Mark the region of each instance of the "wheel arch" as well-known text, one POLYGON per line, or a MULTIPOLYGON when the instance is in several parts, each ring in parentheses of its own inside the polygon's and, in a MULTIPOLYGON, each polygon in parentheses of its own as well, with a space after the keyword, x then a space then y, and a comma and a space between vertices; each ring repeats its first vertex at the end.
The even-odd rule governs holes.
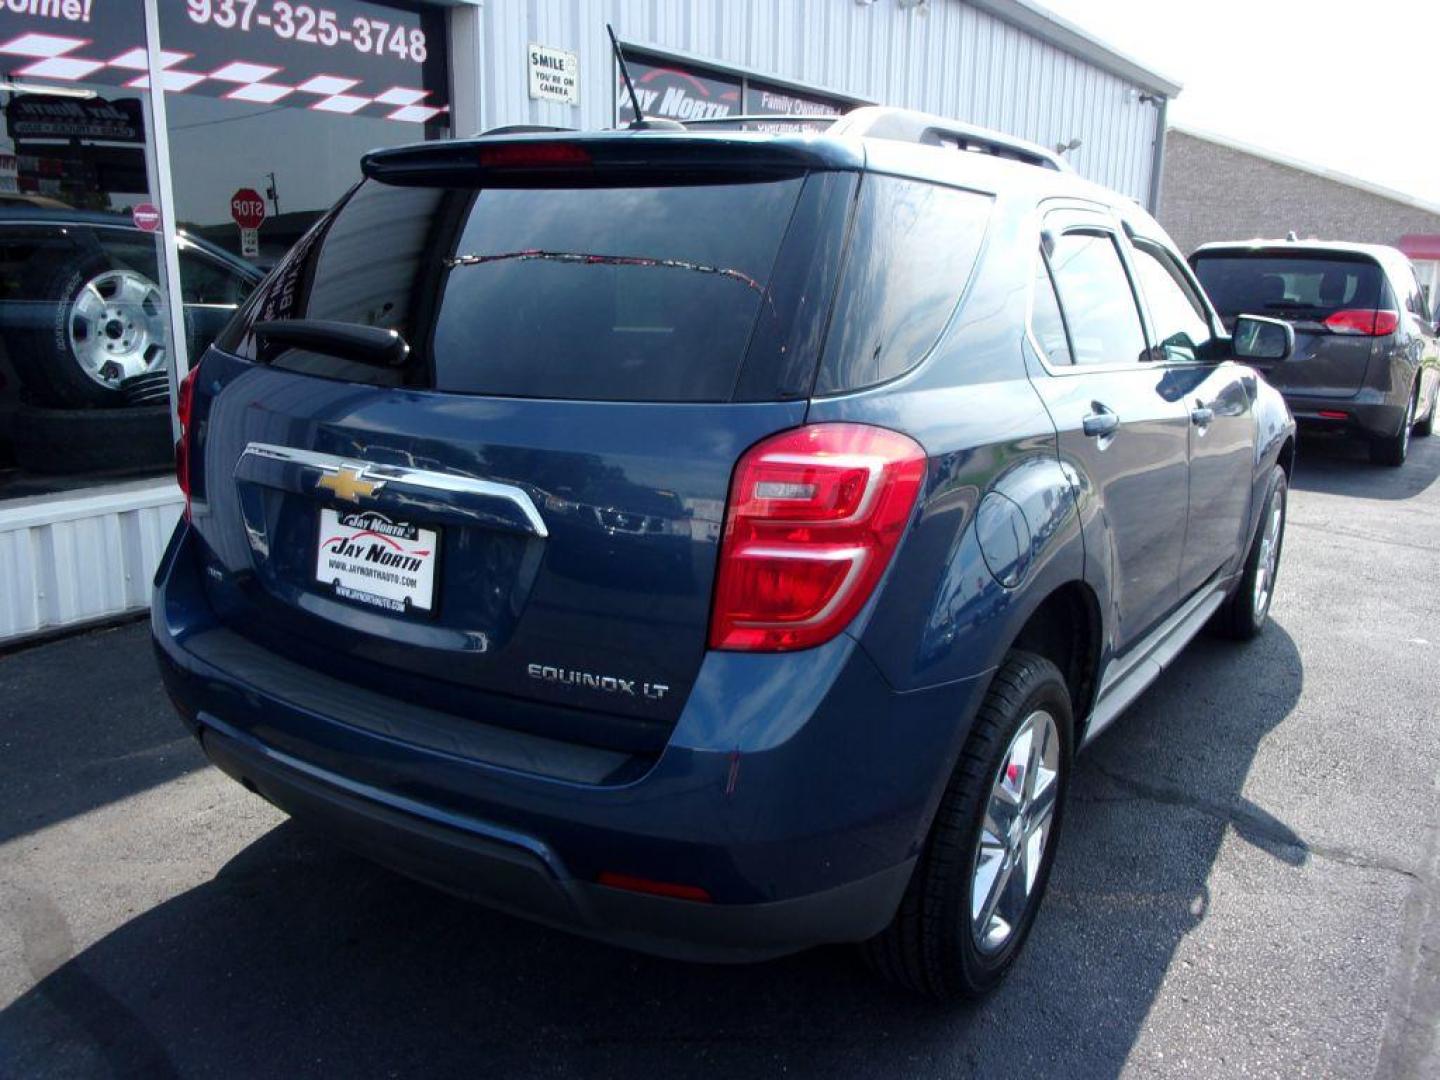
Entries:
POLYGON ((1285 440, 1280 449, 1277 458, 1277 463, 1285 473, 1287 481, 1293 480, 1293 476, 1296 448, 1296 438, 1292 432, 1285 440))
POLYGON ((1069 689, 1076 728, 1074 734, 1077 747, 1089 717, 1096 694, 1102 652, 1103 628, 1100 605, 1092 588, 1082 580, 1071 580, 1060 585, 1047 594, 1034 609, 1014 637, 1006 650, 1022 649, 1049 659, 1064 675, 1069 689))

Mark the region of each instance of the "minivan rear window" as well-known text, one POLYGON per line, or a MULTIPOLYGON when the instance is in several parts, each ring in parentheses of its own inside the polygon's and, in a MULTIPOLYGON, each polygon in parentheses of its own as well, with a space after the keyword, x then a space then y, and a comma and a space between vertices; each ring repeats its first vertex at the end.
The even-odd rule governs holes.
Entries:
MULTIPOLYGON (((309 374, 379 384, 401 384, 483 395, 597 400, 716 401, 731 398, 756 322, 773 303, 768 292, 772 270, 805 181, 794 176, 758 182, 575 188, 430 188, 365 181, 283 263, 246 317, 322 319, 395 329, 411 344, 411 357, 401 372, 293 349, 263 359, 309 374)), ((227 341, 237 351, 254 356, 255 343, 242 326, 227 341)))
POLYGON ((1200 254, 1191 259, 1196 274, 1222 318, 1230 320, 1242 313, 1260 314, 1297 321, 1322 321, 1337 310, 1352 308, 1374 309, 1380 307, 1382 273, 1378 265, 1362 257, 1347 258, 1330 255, 1216 254, 1200 254))

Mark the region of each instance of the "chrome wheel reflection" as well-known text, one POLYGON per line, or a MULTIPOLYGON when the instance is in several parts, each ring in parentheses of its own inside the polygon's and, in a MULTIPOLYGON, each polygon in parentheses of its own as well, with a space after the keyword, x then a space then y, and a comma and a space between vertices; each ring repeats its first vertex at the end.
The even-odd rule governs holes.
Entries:
POLYGON ((981 828, 973 869, 970 905, 972 933, 977 948, 984 953, 995 953, 1009 940, 1030 905, 1049 842, 1059 789, 1060 745, 1056 722, 1049 712, 1037 709, 1024 720, 1009 746, 994 781, 981 828))
POLYGON ((1277 488, 1270 514, 1264 526, 1257 564, 1253 594, 1253 615, 1257 624, 1265 618, 1272 598, 1273 584, 1278 564, 1285 505, 1283 492, 1277 488))
POLYGON ((67 323, 68 341, 73 356, 84 372, 103 387, 117 388, 124 379, 164 368, 163 298, 156 284, 131 270, 117 269, 98 274, 83 286, 72 303, 67 323))

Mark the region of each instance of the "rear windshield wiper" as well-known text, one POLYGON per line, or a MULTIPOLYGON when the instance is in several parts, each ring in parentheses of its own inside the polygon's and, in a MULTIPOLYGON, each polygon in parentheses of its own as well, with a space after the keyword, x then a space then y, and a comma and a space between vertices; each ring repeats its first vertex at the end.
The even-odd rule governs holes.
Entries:
POLYGON ((254 323, 253 330, 257 337, 272 343, 303 349, 363 364, 385 367, 400 367, 406 362, 410 349, 403 337, 396 330, 337 321, 306 319, 285 319, 254 323))
POLYGON ((758 292, 764 293, 763 286, 752 277, 738 270, 673 259, 555 251, 536 249, 524 249, 497 254, 462 254, 446 258, 443 264, 450 268, 476 266, 505 261, 545 260, 582 265, 604 265, 678 269, 719 276, 735 280, 758 292))

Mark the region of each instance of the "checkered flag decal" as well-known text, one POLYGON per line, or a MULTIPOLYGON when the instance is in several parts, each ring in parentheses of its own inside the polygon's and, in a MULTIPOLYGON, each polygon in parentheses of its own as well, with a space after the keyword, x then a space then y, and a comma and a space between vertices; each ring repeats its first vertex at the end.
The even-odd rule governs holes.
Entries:
MULTIPOLYGON (((230 61, 210 72, 193 71, 184 66, 195 54, 163 50, 161 56, 161 84, 168 93, 202 92, 231 100, 266 105, 295 105, 315 111, 352 115, 368 109, 392 121, 424 123, 448 111, 448 107, 424 104, 431 91, 396 85, 374 95, 360 90, 361 79, 317 73, 296 84, 280 67, 241 60, 230 61)), ((60 81, 118 81, 127 88, 146 89, 150 85, 144 48, 132 48, 106 59, 97 58, 91 39, 27 31, 0 44, 0 56, 24 58, 23 66, 6 69, 9 76, 43 78, 60 81)))

